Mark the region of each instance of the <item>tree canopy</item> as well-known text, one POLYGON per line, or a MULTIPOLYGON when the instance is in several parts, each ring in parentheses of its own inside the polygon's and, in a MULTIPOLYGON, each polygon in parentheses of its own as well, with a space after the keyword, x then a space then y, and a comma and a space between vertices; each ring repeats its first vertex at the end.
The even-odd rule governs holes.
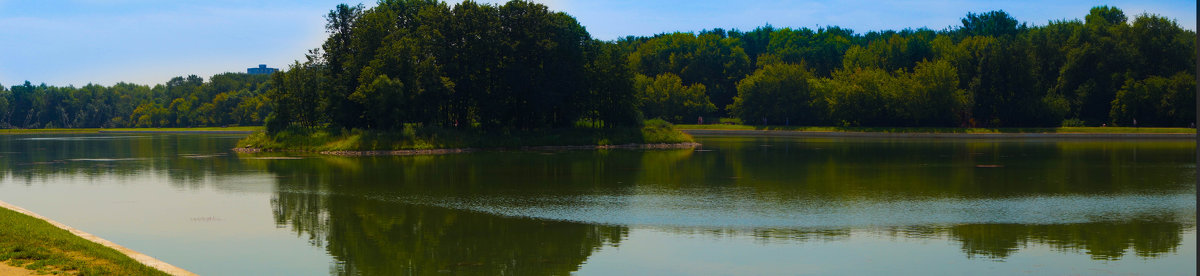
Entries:
POLYGON ((1028 26, 1003 11, 966 14, 959 27, 936 31, 924 29, 859 33, 833 26, 818 29, 761 27, 748 32, 716 29, 693 33, 668 33, 650 37, 628 37, 616 42, 628 49, 631 70, 646 75, 669 73, 679 75, 685 85, 704 84, 706 92, 719 109, 711 116, 735 116, 747 123, 829 125, 1023 127, 1071 125, 1131 125, 1133 117, 1154 118, 1156 126, 1189 126, 1195 118, 1191 100, 1195 80, 1171 76, 1195 74, 1195 32, 1181 28, 1175 21, 1152 14, 1136 15, 1132 21, 1117 7, 1101 6, 1093 8, 1083 20, 1053 21, 1041 26, 1028 26), (775 64, 789 64, 811 72, 810 86, 793 85, 765 99, 749 100, 764 95, 761 80, 769 74, 763 70, 775 64), (1131 107, 1134 94, 1161 100, 1155 109, 1131 107), (746 99, 724 101, 730 83, 736 83, 735 94, 746 99), (808 112, 818 112, 799 121, 773 114, 798 114, 808 112), (812 101, 792 101, 794 95, 814 95, 812 101), (728 48, 703 51, 701 46, 728 48), (1149 113, 1174 109, 1167 115, 1149 113), (740 57, 741 53, 748 55, 746 64, 740 57), (719 70, 724 75, 710 76, 719 70))
POLYGON ((163 84, 152 86, 124 83, 107 86, 89 84, 82 87, 58 87, 42 84, 36 86, 27 81, 23 84, 0 90, 0 128, 60 128, 169 127, 250 125, 262 125, 270 110, 265 92, 270 86, 268 75, 251 75, 239 73, 225 73, 212 76, 207 82, 198 76, 176 77, 163 84))
POLYGON ((275 77, 276 88, 271 94, 278 112, 268 127, 272 129, 289 125, 384 129, 398 129, 408 124, 493 130, 523 130, 568 127, 580 120, 604 121, 608 127, 638 123, 632 101, 633 87, 625 65, 614 61, 616 54, 607 43, 594 40, 574 18, 564 13, 550 11, 543 5, 522 1, 512 1, 502 5, 489 5, 466 1, 453 6, 433 1, 380 1, 378 6, 369 9, 340 5, 327 16, 329 37, 321 49, 315 50, 305 62, 295 64, 275 77))

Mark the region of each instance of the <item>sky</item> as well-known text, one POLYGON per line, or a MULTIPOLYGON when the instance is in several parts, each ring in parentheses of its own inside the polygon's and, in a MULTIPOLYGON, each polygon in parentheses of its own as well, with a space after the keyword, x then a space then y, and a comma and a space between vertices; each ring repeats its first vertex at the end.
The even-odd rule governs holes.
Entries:
MULTIPOLYGON (((223 72, 242 72, 259 64, 282 68, 303 57, 309 49, 317 48, 325 38, 323 15, 339 3, 374 5, 375 1, 325 0, 217 0, 195 1, 129 0, 0 0, 0 85, 11 86, 27 81, 58 86, 95 84, 108 85, 123 82, 152 85, 162 83, 176 76, 196 75, 206 78, 223 72)), ((689 32, 715 28, 750 30, 769 23, 776 28, 838 26, 860 32, 914 28, 942 29, 959 26, 961 18, 969 12, 1004 10, 1018 20, 1033 25, 1043 25, 1052 20, 1082 19, 1092 6, 1107 5, 1121 8, 1130 19, 1141 13, 1159 14, 1175 20, 1186 29, 1196 30, 1196 2, 1175 0, 1147 1, 1118 0, 1110 1, 1039 1, 1027 0, 997 1, 899 0, 895 1, 769 0, 743 1, 705 0, 535 0, 557 11, 563 11, 575 17, 595 38, 611 40, 630 35, 644 36, 676 31, 689 32)), ((499 0, 487 0, 478 2, 503 3, 499 0)))

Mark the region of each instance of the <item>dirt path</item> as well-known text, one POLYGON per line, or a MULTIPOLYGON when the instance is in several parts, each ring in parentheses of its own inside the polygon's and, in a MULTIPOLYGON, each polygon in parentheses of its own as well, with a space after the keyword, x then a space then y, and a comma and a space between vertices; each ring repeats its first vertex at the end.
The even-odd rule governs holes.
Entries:
POLYGON ((0 275, 11 276, 27 276, 38 275, 34 271, 9 265, 3 262, 0 262, 0 275))

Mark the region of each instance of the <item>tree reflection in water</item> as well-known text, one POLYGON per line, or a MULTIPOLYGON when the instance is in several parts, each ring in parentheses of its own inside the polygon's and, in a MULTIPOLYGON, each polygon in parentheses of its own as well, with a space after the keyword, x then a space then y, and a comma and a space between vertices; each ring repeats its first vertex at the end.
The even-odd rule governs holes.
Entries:
POLYGON ((1129 257, 1154 258, 1177 251, 1184 233, 1196 229, 1187 212, 1168 208, 1165 213, 1059 223, 968 223, 939 225, 818 227, 745 227, 603 224, 511 215, 479 209, 545 204, 581 209, 616 205, 622 208, 648 208, 628 199, 646 193, 674 193, 718 187, 745 190, 748 201, 774 203, 808 200, 833 206, 896 200, 944 199, 962 201, 1032 198, 1079 197, 1188 193, 1195 175, 1178 166, 1191 156, 1177 143, 1012 143, 990 142, 954 143, 861 143, 749 141, 733 139, 708 143, 710 151, 671 150, 661 151, 484 152, 454 155, 362 158, 319 157, 302 160, 246 160, 279 176, 277 192, 272 202, 277 224, 301 234, 339 260, 338 273, 365 274, 400 271, 424 274, 442 272, 493 274, 564 274, 578 269, 597 249, 618 244, 631 232, 627 227, 652 228, 683 235, 750 236, 767 243, 849 239, 863 232, 903 238, 947 240, 959 243, 965 257, 1002 260, 1029 246, 1047 246, 1065 254, 1085 254, 1096 260, 1115 260, 1129 257), (410 198, 451 199, 439 205, 410 198), (981 169, 970 164, 1000 164, 1004 167, 981 169), (502 205, 489 206, 496 197, 510 200, 502 205), (455 203, 474 204, 472 208, 456 207, 455 203), (1099 165, 1105 175, 1094 173, 1099 165))
POLYGON ((226 189, 242 194, 239 178, 270 191, 275 225, 289 229, 336 259, 335 274, 439 273, 482 274, 564 274, 576 270, 601 248, 632 242, 628 237, 646 228, 681 235, 751 237, 762 243, 808 243, 845 240, 874 235, 921 241, 949 241, 961 249, 965 258, 1007 260, 1026 248, 1048 247, 1064 254, 1083 254, 1100 261, 1136 258, 1163 258, 1194 251, 1183 242, 1195 232, 1195 143, 1191 141, 1092 141, 701 138, 702 150, 511 152, 488 151, 457 155, 350 158, 308 156, 299 160, 263 160, 261 155, 231 155, 228 150, 237 137, 194 135, 149 135, 134 137, 115 135, 17 135, 0 137, 0 181, 27 188, 67 179, 143 182, 160 178, 178 190, 226 189), (654 223, 665 215, 707 217, 742 223, 735 227, 712 222, 681 225, 654 223), (651 214, 650 220, 601 220, 581 216, 598 213, 615 217, 651 214), (274 185, 245 177, 264 171, 274 175, 274 185), (826 221, 773 224, 792 215, 826 221), (979 210, 948 210, 965 205, 979 210), (1047 216, 1063 220, 1028 220, 1047 216), (524 214, 503 208, 524 208, 524 214), (996 215, 978 211, 1004 210, 996 215), (938 215, 938 222, 921 222, 938 215))

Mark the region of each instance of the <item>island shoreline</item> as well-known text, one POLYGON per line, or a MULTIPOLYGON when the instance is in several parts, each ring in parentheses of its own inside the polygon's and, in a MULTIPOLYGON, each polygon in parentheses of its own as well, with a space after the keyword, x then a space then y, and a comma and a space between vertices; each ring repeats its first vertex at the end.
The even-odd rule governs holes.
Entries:
POLYGON ((701 146, 701 144, 693 142, 686 143, 667 143, 645 144, 599 145, 548 146, 531 146, 512 148, 466 148, 432 149, 386 150, 364 150, 360 151, 348 150, 315 151, 295 149, 267 149, 240 147, 231 149, 235 152, 242 153, 287 152, 315 153, 323 155, 342 156, 396 156, 419 155, 437 155, 489 151, 545 151, 578 150, 623 149, 687 149, 701 146))

